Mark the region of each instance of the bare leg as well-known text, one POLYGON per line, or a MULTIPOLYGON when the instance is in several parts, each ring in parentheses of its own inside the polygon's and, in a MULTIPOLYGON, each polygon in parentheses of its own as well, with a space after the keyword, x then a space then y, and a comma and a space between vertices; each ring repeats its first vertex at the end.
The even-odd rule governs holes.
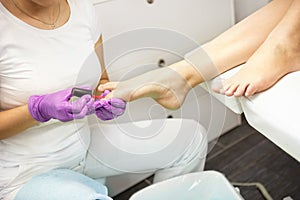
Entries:
MULTIPOLYGON (((293 0, 275 0, 270 3, 234 26, 203 46, 203 48, 214 64, 218 72, 221 73, 247 61, 249 58, 259 47, 263 43, 270 33, 277 25, 284 16, 290 5, 293 0)), ((100 86, 99 88, 100 92, 109 89, 113 91, 108 97, 118 97, 127 101, 131 101, 146 96, 154 99, 163 106, 171 109, 180 107, 190 89, 195 86, 204 81, 204 79, 193 66, 184 60, 161 69, 155 70, 126 81, 118 83, 108 83, 100 86)))
POLYGON ((214 63, 219 72, 222 73, 236 66, 246 62, 265 40, 272 31, 278 24, 282 19, 289 8, 293 0, 274 0, 268 4, 243 20, 232 27, 214 39, 207 43, 203 45, 203 48, 207 53, 211 59, 214 63))
POLYGON ((229 96, 243 96, 241 95, 249 96, 267 89, 274 85, 278 80, 288 73, 300 70, 300 4, 300 0, 294 0, 285 16, 271 33, 266 40, 253 55, 239 72, 231 78, 224 82, 224 93, 229 96))

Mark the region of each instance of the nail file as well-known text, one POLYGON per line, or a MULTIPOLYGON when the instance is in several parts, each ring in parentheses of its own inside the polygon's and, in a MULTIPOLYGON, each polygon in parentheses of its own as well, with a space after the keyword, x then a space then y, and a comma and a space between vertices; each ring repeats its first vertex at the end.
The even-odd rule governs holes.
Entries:
POLYGON ((79 97, 79 98, 87 94, 91 95, 94 99, 100 100, 101 99, 105 97, 101 95, 93 95, 93 94, 92 90, 79 88, 74 87, 76 88, 72 88, 72 96, 79 97))

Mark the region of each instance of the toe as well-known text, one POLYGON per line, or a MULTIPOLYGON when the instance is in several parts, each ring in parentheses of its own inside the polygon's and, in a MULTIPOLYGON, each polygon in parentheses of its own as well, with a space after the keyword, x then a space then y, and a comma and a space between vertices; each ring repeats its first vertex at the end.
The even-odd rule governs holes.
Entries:
POLYGON ((225 91, 225 95, 228 96, 233 96, 234 94, 234 93, 238 87, 239 85, 235 83, 230 86, 225 88, 224 86, 225 91), (226 89, 227 88, 229 89, 226 89))
POLYGON ((235 98, 236 97, 239 97, 243 95, 244 95, 245 92, 249 84, 248 83, 246 84, 241 84, 239 85, 234 93, 235 98))
POLYGON ((257 91, 257 89, 254 85, 250 84, 247 88, 245 92, 245 96, 249 97, 250 96, 254 95, 257 91))
POLYGON ((214 80, 213 79, 212 84, 211 86, 213 91, 220 94, 224 94, 224 85, 223 80, 214 80))

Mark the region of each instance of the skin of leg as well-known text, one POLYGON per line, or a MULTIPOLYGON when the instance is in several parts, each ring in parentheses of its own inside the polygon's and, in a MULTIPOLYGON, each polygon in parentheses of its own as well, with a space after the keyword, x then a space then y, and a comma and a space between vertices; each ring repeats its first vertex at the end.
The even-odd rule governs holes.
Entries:
POLYGON ((146 97, 150 97, 156 100, 160 104, 169 109, 178 109, 182 104, 184 100, 186 95, 189 91, 195 84, 195 76, 191 73, 198 74, 196 70, 186 62, 182 61, 180 65, 174 65, 167 67, 151 71, 122 82, 110 82, 99 86, 98 89, 101 93, 105 90, 111 90, 112 92, 105 97, 108 99, 114 97, 123 99, 126 101, 132 101, 139 98, 146 97), (181 70, 189 68, 191 70, 181 70), (181 67, 185 64, 186 68, 181 67))
MULTIPOLYGON (((220 74, 234 67, 247 61, 252 54, 254 53, 280 21, 288 9, 292 0, 274 0, 267 5, 223 33, 211 41, 202 46, 214 64, 220 74)), ((187 94, 190 90, 193 87, 204 81, 203 77, 198 72, 194 67, 184 60, 183 60, 167 67, 170 71, 174 71, 177 73, 168 73, 161 69, 155 70, 123 82, 112 82, 99 86, 98 90, 102 93, 105 89, 112 90, 112 93, 107 96, 107 98, 115 97, 124 99, 126 101, 132 101, 139 98, 146 97, 151 97, 164 107, 171 109, 176 109, 181 106, 187 94)))
POLYGON ((284 17, 276 27, 270 34, 266 40, 253 55, 239 72, 231 78, 224 82, 224 92, 228 97, 233 95, 238 97, 244 95, 249 96, 267 89, 274 85, 278 80, 288 73, 300 70, 300 36, 299 38, 300 26, 299 22, 300 16, 300 0, 294 0, 289 9, 284 17))

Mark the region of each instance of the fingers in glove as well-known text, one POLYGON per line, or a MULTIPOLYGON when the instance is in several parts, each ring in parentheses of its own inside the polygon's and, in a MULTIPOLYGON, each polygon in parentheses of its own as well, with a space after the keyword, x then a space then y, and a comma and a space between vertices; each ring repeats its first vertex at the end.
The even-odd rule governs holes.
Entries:
POLYGON ((110 90, 106 90, 100 95, 104 97, 108 95, 111 91, 110 90))
POLYGON ((104 109, 106 108, 100 107, 102 108, 99 108, 96 112, 97 117, 103 120, 110 120, 114 118, 114 114, 110 112, 111 111, 104 109))
POLYGON ((103 107, 105 101, 103 100, 99 101, 95 100, 97 101, 94 101, 93 106, 96 111, 100 109, 102 107, 103 107))
POLYGON ((86 115, 89 115, 95 113, 95 109, 94 104, 95 102, 93 98, 91 98, 89 102, 87 102, 86 106, 88 111, 86 115))
POLYGON ((114 115, 116 117, 122 115, 125 111, 125 107, 123 107, 123 106, 119 108, 112 105, 108 102, 104 104, 102 108, 108 111, 114 115))
POLYGON ((121 116, 123 113, 124 115, 125 110, 121 108, 112 108, 110 112, 116 117, 121 116))
MULTIPOLYGON (((77 100, 73 102, 69 102, 70 104, 71 105, 67 107, 68 111, 69 112, 74 114, 81 113, 81 112, 85 106, 89 103, 91 103, 90 101, 92 100, 93 101, 92 97, 89 95, 85 95, 81 97, 77 100)), ((93 102, 92 103, 93 105, 93 102)))
POLYGON ((53 94, 62 95, 62 100, 67 101, 69 101, 72 96, 72 89, 71 88, 61 91, 59 91, 53 94))
POLYGON ((124 100, 117 98, 112 98, 106 101, 112 106, 116 108, 120 108, 125 109, 126 107, 126 102, 124 100))
POLYGON ((73 118, 75 119, 79 119, 83 118, 88 115, 95 113, 94 103, 94 99, 92 98, 90 98, 90 99, 84 106, 79 113, 73 113, 73 118))
POLYGON ((74 119, 81 119, 88 115, 89 111, 88 107, 86 106, 84 106, 81 111, 80 113, 73 113, 73 115, 72 115, 74 119))

